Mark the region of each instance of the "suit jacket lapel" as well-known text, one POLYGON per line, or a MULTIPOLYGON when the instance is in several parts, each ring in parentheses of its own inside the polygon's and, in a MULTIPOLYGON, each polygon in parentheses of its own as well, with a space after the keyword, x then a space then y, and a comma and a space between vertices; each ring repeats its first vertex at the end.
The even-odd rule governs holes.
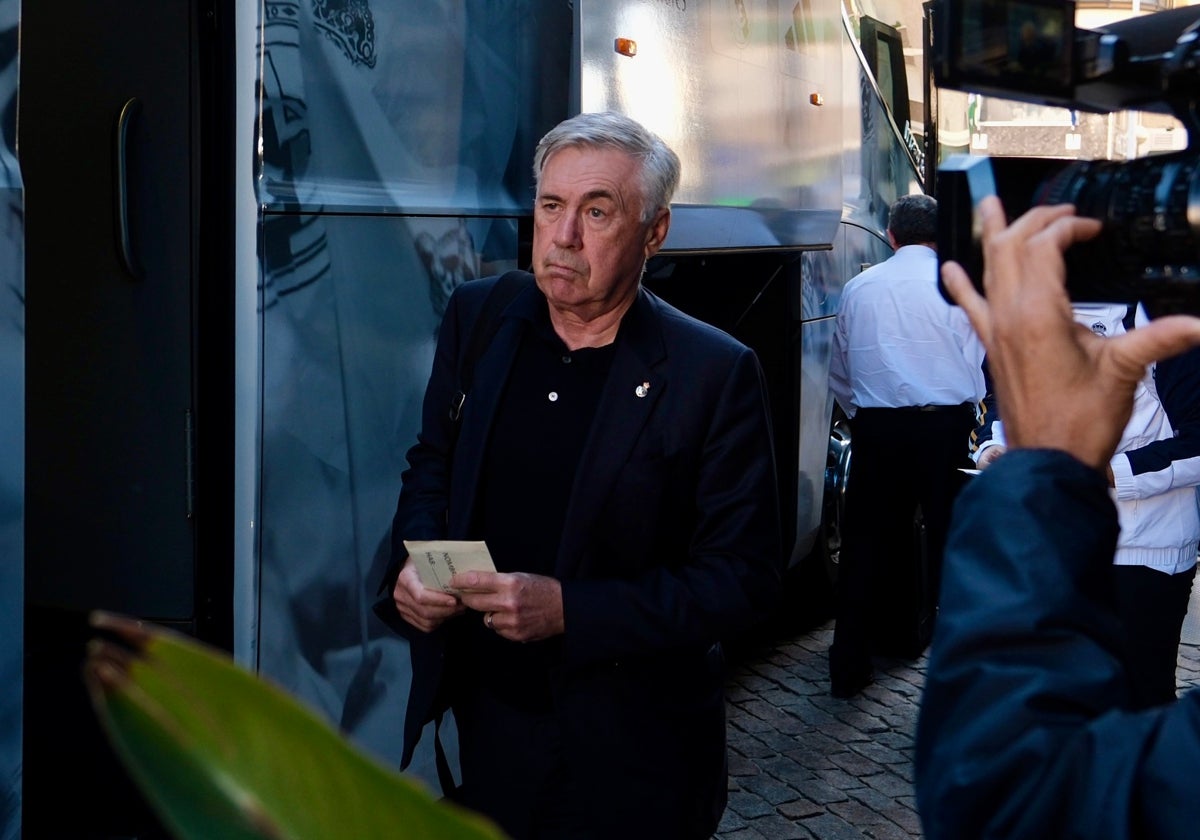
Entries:
POLYGON ((656 404, 666 389, 666 352, 654 298, 642 289, 633 306, 626 315, 617 339, 612 366, 601 396, 591 431, 580 458, 566 515, 566 523, 556 564, 556 575, 561 578, 573 577, 576 573, 600 511, 656 404))

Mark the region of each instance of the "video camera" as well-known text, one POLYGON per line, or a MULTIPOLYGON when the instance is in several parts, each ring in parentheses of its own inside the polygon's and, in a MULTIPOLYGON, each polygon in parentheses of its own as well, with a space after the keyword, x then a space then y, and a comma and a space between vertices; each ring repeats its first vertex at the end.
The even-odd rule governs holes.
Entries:
POLYGON ((940 259, 959 261, 982 293, 983 260, 976 204, 988 194, 998 195, 1011 219, 1037 204, 1073 203, 1080 215, 1101 219, 1104 231, 1095 239, 1072 246, 1066 253, 1068 295, 1073 301, 1142 303, 1151 317, 1173 313, 1200 314, 1200 79, 1200 6, 1157 12, 1090 31, 1074 26, 1074 0, 934 0, 930 4, 934 76, 938 86, 1094 113, 1133 110, 1172 113, 1188 130, 1188 146, 1183 151, 1126 161, 952 156, 939 167, 936 190, 939 206, 938 250, 940 259))

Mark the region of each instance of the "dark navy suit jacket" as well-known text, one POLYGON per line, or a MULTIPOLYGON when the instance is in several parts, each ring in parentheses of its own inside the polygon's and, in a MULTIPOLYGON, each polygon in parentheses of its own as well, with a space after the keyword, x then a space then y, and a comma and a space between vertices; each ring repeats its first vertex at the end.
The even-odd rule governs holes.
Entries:
POLYGON ((1133 840, 1200 837, 1200 691, 1193 690, 1174 703, 1139 712, 1125 710, 1130 698, 1127 663, 1113 606, 1110 569, 1118 531, 1116 512, 1103 476, 1062 452, 1016 449, 994 463, 958 497, 945 560, 940 614, 932 645, 918 726, 915 791, 927 840, 1064 838, 1133 840))
MULTIPOLYGON (((782 554, 776 479, 765 385, 756 356, 742 344, 642 290, 620 326, 610 372, 575 476, 554 573, 562 584, 565 625, 557 681, 565 748, 587 775, 580 782, 595 789, 599 820, 638 820, 641 831, 653 830, 646 820, 669 819, 660 836, 692 836, 714 830, 726 800, 723 669, 718 643, 766 616, 777 601, 782 554)), ((460 285, 450 300, 440 334, 417 443, 410 452, 392 532, 394 564, 406 558, 401 539, 479 539, 476 504, 489 429, 524 328, 544 301, 532 282, 506 307, 493 340, 477 362, 453 453, 448 415, 458 360, 494 278, 460 285)), ((414 671, 405 726, 405 765, 424 726, 445 702, 443 680, 446 658, 456 654, 444 628, 428 635, 408 628, 414 671)))

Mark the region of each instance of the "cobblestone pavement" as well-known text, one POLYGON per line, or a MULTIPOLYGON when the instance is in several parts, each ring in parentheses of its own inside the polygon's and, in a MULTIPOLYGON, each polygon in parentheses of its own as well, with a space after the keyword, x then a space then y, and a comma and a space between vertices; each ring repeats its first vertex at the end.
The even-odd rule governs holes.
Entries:
MULTIPOLYGON (((921 834, 914 798, 912 761, 917 709, 927 661, 875 659, 876 680, 858 696, 846 701, 829 696, 826 652, 832 637, 832 622, 763 646, 741 658, 729 683, 728 716, 730 756, 730 802, 716 837, 720 840, 803 839, 832 840, 919 838, 921 834)), ((1200 645, 1188 643, 1181 647, 1178 678, 1181 689, 1200 683, 1200 645)))

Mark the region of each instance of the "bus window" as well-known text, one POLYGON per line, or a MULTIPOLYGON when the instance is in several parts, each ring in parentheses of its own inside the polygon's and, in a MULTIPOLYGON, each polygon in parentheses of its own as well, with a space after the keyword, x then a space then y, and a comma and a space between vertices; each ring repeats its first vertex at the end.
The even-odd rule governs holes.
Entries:
POLYGON ((922 43, 922 8, 920 4, 901 0, 843 0, 845 12, 850 22, 851 30, 858 37, 858 46, 864 68, 871 78, 882 100, 895 132, 917 173, 924 173, 926 105, 924 101, 924 65, 922 43))

